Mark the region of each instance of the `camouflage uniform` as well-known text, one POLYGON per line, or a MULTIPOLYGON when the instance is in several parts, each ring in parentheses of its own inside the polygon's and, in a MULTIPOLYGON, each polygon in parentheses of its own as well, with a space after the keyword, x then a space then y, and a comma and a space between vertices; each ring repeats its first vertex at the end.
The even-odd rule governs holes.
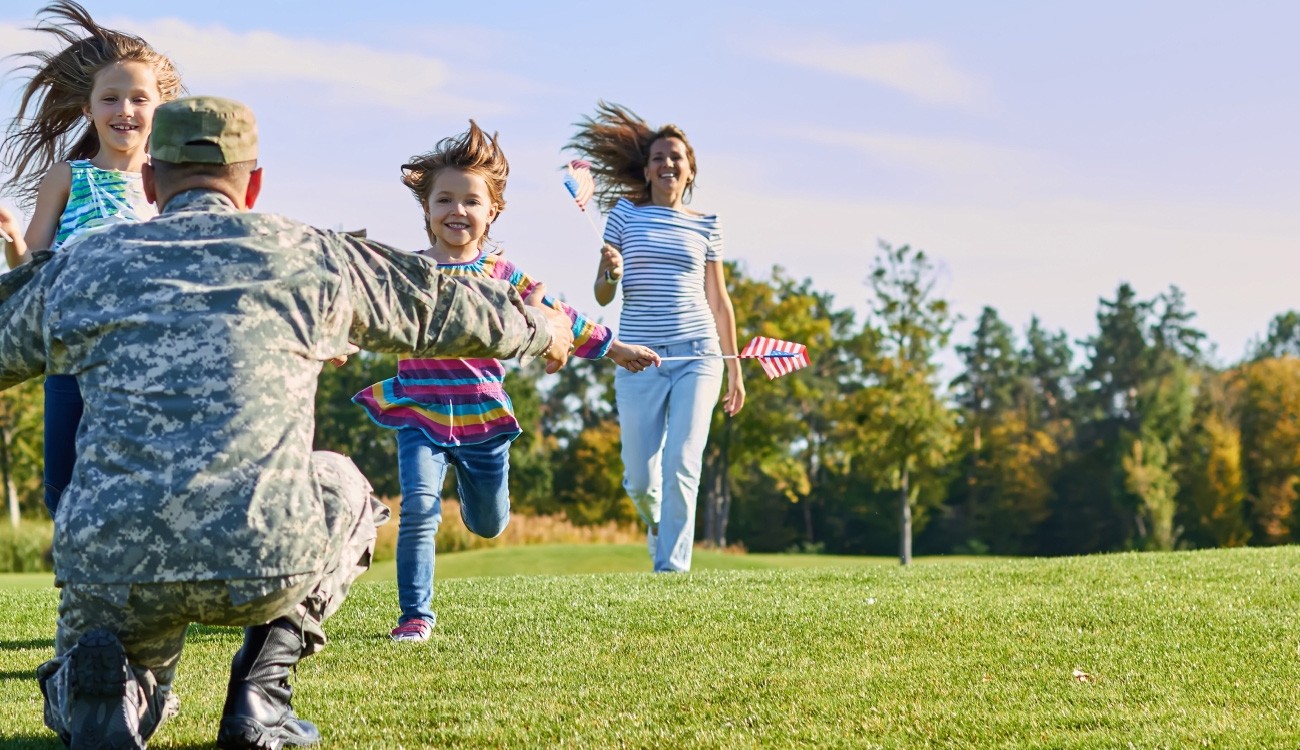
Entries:
POLYGON ((349 340, 366 350, 502 358, 538 356, 551 344, 544 318, 504 282, 451 280, 425 260, 373 242, 312 228, 279 216, 244 212, 220 192, 193 189, 172 198, 159 217, 146 223, 116 225, 0 278, 0 390, 47 372, 77 375, 87 405, 78 436, 78 461, 55 518, 56 584, 63 586, 54 659, 39 671, 48 694, 47 721, 58 732, 67 680, 59 676, 64 656, 88 627, 105 626, 117 632, 153 711, 166 704, 188 622, 250 626, 287 615, 301 621, 308 654, 325 643, 318 623, 339 606, 351 581, 368 565, 377 524, 387 515, 349 459, 311 450, 316 381, 324 361, 352 350, 349 340))

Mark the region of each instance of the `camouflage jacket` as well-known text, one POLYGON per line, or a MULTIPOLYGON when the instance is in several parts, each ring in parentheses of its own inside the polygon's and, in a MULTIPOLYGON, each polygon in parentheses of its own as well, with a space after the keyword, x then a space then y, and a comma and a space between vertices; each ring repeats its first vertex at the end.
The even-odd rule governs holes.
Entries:
POLYGON ((193 190, 174 197, 160 216, 148 222, 112 226, 0 278, 0 390, 47 372, 77 375, 85 402, 75 471, 55 516, 56 578, 82 584, 217 580, 288 575, 314 571, 327 546, 322 508, 310 472, 316 386, 323 362, 348 350, 349 340, 367 350, 465 357, 531 357, 543 353, 551 341, 544 321, 506 282, 453 280, 424 259, 365 240, 313 228, 276 215, 242 212, 217 191, 193 190))

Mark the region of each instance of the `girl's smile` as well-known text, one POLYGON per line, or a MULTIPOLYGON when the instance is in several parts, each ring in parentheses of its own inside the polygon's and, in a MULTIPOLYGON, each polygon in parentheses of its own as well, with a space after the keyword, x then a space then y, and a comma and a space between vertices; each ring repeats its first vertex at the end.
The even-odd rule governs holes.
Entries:
POLYGON ((434 256, 441 262, 450 263, 468 262, 477 257, 483 240, 497 212, 491 201, 486 179, 477 174, 456 169, 443 169, 434 179, 425 208, 426 222, 434 256))
POLYGON ((101 151, 94 161, 99 168, 138 171, 147 157, 145 152, 153 111, 162 102, 156 73, 150 65, 136 61, 121 61, 107 66, 96 75, 89 102, 83 109, 99 136, 101 151))

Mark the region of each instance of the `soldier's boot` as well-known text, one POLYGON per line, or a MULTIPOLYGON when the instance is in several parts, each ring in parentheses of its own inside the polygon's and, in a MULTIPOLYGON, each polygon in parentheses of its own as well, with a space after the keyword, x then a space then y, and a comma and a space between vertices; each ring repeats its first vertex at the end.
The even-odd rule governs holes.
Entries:
POLYGON ((73 750, 143 750, 150 728, 141 726, 145 714, 144 695, 128 663, 122 645, 114 633, 101 627, 84 633, 69 654, 67 718, 61 738, 73 750))
POLYGON ((232 660, 231 674, 216 745, 224 750, 277 750, 284 746, 306 746, 318 743, 322 737, 315 725, 298 717, 291 707, 290 673, 302 655, 302 632, 287 618, 280 618, 268 624, 246 628, 244 644, 232 660))

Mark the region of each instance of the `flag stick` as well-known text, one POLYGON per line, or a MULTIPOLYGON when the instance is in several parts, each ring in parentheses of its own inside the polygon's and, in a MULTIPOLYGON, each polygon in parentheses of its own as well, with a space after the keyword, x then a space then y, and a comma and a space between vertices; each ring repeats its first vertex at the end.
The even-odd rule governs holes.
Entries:
POLYGON ((603 242, 603 235, 596 223, 594 218, 591 213, 581 206, 580 209, 587 219, 598 241, 603 242))
POLYGON ((0 238, 7 242, 13 243, 13 239, 7 232, 0 228, 0 238))
POLYGON ((771 353, 760 355, 741 355, 735 354, 731 355, 721 354, 694 355, 672 356, 660 357, 660 361, 677 361, 698 360, 719 358, 724 359, 761 359, 792 358, 802 356, 798 353, 786 352, 771 352, 771 353))

